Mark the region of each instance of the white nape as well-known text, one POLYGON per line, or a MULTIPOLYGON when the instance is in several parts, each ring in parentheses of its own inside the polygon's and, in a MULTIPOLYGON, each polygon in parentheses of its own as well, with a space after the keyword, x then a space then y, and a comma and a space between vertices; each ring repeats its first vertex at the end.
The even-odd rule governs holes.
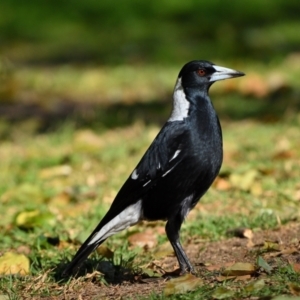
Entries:
POLYGON ((185 119, 188 115, 190 104, 188 100, 186 98, 182 85, 181 78, 178 78, 178 79, 175 86, 173 96, 173 109, 170 117, 168 121, 172 122, 175 121, 181 121, 185 119))
POLYGON ((182 150, 176 150, 173 156, 169 161, 170 162, 178 156, 181 151, 182 150))
POLYGON ((132 174, 131 177, 133 180, 136 180, 138 177, 139 176, 136 169, 135 169, 132 174))
POLYGON ((88 245, 94 244, 109 237, 110 236, 115 234, 139 222, 142 218, 142 201, 140 200, 137 202, 129 206, 125 209, 118 215, 115 217, 101 228, 97 233, 95 233, 88 245))

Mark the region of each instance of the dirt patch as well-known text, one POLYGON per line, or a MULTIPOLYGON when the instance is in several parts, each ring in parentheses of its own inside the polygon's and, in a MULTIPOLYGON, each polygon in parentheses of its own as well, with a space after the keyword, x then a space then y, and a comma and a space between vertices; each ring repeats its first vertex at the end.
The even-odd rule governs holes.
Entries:
MULTIPOLYGON (((185 246, 188 255, 195 266, 198 276, 203 279, 205 283, 211 283, 216 281, 221 269, 235 262, 249 262, 255 264, 257 259, 258 253, 274 268, 279 264, 291 264, 300 262, 300 224, 293 223, 281 227, 276 230, 270 230, 254 232, 252 240, 234 237, 224 240, 216 242, 198 243, 191 243, 185 246), (214 270, 214 266, 216 271, 208 274, 209 270, 214 270)), ((131 280, 125 280, 119 284, 101 285, 96 280, 89 282, 79 282, 68 287, 61 296, 42 299, 66 299, 70 300, 81 299, 137 299, 140 297, 146 297, 153 293, 157 294, 162 292, 167 278, 147 278, 143 275, 139 276, 132 276, 131 280)), ((167 257, 159 261, 163 265, 173 265, 175 269, 177 265, 176 257, 167 257)))

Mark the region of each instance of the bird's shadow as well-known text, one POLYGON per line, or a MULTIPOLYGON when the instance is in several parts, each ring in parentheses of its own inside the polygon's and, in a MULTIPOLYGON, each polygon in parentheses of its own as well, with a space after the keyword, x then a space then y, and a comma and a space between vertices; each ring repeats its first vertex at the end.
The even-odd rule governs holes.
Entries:
POLYGON ((64 276, 63 273, 64 270, 70 262, 64 258, 53 266, 53 276, 56 282, 63 284, 67 282, 71 279, 77 279, 80 277, 84 277, 91 280, 103 280, 104 283, 109 284, 120 284, 124 282, 137 282, 149 277, 148 275, 143 273, 142 270, 132 265, 132 259, 125 260, 123 259, 120 264, 114 263, 114 261, 101 258, 92 257, 87 259, 80 267, 71 274, 64 276))

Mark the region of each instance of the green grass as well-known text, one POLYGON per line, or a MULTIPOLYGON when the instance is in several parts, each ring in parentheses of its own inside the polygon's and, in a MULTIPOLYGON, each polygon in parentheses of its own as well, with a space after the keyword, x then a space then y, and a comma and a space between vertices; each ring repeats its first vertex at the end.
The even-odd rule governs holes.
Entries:
MULTIPOLYGON (((15 88, 3 90, 5 95, 15 95, 4 104, 21 106, 13 110, 22 116, 14 121, 7 116, 0 123, 0 143, 0 198, 1 210, 0 229, 3 234, 0 243, 0 254, 10 251, 24 253, 30 260, 30 272, 28 276, 2 276, 0 283, 0 291, 14 300, 21 296, 54 296, 91 282, 85 277, 63 281, 60 272, 79 246, 98 223, 121 186, 157 133, 162 123, 169 115, 170 101, 157 101, 170 96, 176 69, 159 69, 161 78, 160 82, 151 79, 157 70, 151 66, 143 73, 140 69, 121 67, 113 69, 76 71, 73 67, 52 69, 52 77, 47 81, 47 70, 38 68, 15 70, 7 79, 15 88), (61 118, 54 114, 44 119, 34 113, 29 117, 22 115, 22 110, 32 101, 46 112, 51 111, 65 96, 69 102, 82 104, 81 98, 87 88, 86 98, 94 105, 89 111, 68 112, 61 118), (139 80, 140 90, 133 92, 134 88, 122 76, 123 72, 139 80), (121 92, 128 91, 127 98, 114 98, 113 91, 114 83, 121 92), (106 73, 112 82, 103 80, 99 86, 93 85, 106 73), (103 91, 104 98, 93 98, 95 94, 102 95, 103 91), (28 218, 28 212, 36 214, 34 218, 28 218), (29 100, 23 95, 25 90, 30 95, 29 100), (16 95, 20 95, 20 102, 14 102, 16 95), (141 103, 135 102, 141 95, 141 103)), ((298 218, 300 134, 299 130, 300 120, 297 110, 283 114, 295 105, 292 100, 285 104, 284 99, 270 103, 271 96, 258 100, 251 96, 242 97, 239 86, 234 86, 234 91, 222 96, 227 89, 225 84, 212 89, 213 102, 221 117, 224 135, 224 161, 219 180, 226 184, 226 189, 222 188, 217 181, 183 225, 182 232, 183 245, 187 242, 227 240, 229 229, 244 227, 257 231, 276 228, 298 218)), ((105 259, 95 253, 83 266, 91 272, 96 263, 113 271, 113 275, 99 276, 94 281, 95 286, 119 281, 129 268, 133 274, 141 274, 144 265, 152 259, 151 253, 136 247, 132 248, 125 242, 131 234, 161 227, 162 223, 136 226, 107 240, 106 244, 114 254, 113 258, 105 259)), ((267 283, 263 289, 251 292, 251 296, 267 297, 290 292, 286 282, 299 282, 299 274, 293 271, 290 266, 282 262, 274 272, 264 278, 267 283)), ((200 275, 206 278, 205 285, 193 292, 168 297, 174 299, 210 298, 218 287, 228 288, 236 299, 248 297, 247 284, 228 281, 222 283, 210 282, 215 274, 209 272, 200 275)), ((165 235, 158 235, 158 245, 162 245, 167 241, 165 235)), ((291 90, 297 92, 297 87, 292 79, 288 83, 291 90)), ((148 299, 165 299, 160 294, 151 294, 148 299)), ((282 63, 275 71, 286 65, 282 63)))

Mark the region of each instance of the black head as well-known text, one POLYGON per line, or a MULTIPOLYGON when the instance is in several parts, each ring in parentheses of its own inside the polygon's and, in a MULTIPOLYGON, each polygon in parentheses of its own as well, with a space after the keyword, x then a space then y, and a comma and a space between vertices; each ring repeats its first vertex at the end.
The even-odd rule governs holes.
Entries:
POLYGON ((181 83, 184 88, 200 88, 208 89, 214 81, 222 80, 245 75, 244 73, 231 69, 218 66, 208 61, 199 60, 197 61, 192 61, 183 66, 179 74, 178 78, 181 78, 181 83))

